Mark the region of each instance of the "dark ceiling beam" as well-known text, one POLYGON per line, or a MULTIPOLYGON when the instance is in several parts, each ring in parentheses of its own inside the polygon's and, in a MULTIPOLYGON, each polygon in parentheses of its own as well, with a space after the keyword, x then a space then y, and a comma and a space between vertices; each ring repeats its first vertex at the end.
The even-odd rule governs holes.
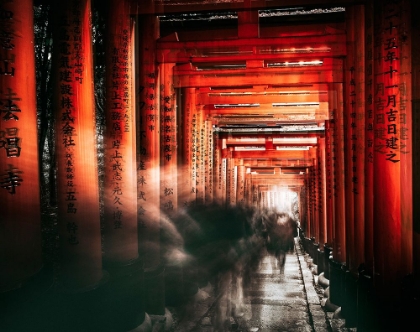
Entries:
POLYGON ((367 1, 345 0, 252 0, 249 6, 245 1, 230 1, 206 0, 202 1, 192 0, 153 1, 151 5, 144 5, 144 0, 132 0, 133 8, 136 8, 138 14, 168 14, 194 12, 219 11, 234 11, 254 9, 257 10, 265 9, 284 8, 307 6, 317 6, 340 7, 357 4, 363 4, 367 1))
POLYGON ((286 52, 287 49, 291 53, 293 49, 312 49, 315 51, 320 48, 336 48, 342 50, 344 56, 346 43, 345 44, 346 33, 339 33, 335 34, 328 34, 316 36, 288 36, 280 37, 256 38, 220 40, 184 41, 178 41, 161 39, 157 41, 157 50, 190 50, 214 50, 233 49, 238 48, 242 49, 265 48, 268 50, 286 52))

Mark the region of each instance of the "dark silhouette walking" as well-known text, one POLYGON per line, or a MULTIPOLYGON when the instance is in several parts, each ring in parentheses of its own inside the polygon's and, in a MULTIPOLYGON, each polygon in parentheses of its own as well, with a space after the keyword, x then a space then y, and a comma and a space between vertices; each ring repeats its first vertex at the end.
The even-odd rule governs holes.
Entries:
POLYGON ((294 249, 294 238, 297 234, 297 226, 295 221, 287 213, 281 212, 271 214, 266 222, 267 236, 266 242, 267 244, 267 251, 273 257, 272 264, 273 268, 277 265, 281 273, 283 275, 286 256, 287 253, 294 249))

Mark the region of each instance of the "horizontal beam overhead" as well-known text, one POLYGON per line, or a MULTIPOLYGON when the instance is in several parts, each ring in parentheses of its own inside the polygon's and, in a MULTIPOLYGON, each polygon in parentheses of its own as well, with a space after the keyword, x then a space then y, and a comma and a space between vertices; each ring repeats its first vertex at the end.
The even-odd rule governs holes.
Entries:
POLYGON ((310 71, 302 69, 301 71, 292 73, 288 72, 282 73, 266 73, 262 72, 251 75, 240 74, 236 75, 211 75, 207 74, 197 75, 184 75, 174 77, 174 88, 189 87, 227 87, 229 86, 234 87, 240 85, 265 85, 288 86, 292 84, 298 84, 337 83, 343 83, 343 75, 342 71, 326 72, 322 70, 310 71))
MULTIPOLYGON (((354 0, 252 0, 251 2, 245 1, 234 1, 206 0, 202 1, 192 0, 179 0, 170 2, 162 0, 132 0, 132 10, 133 14, 160 14, 183 13, 187 12, 210 11, 233 10, 265 9, 305 6, 344 6, 354 4, 354 0)), ((359 3, 364 3, 367 1, 360 0, 359 3)))

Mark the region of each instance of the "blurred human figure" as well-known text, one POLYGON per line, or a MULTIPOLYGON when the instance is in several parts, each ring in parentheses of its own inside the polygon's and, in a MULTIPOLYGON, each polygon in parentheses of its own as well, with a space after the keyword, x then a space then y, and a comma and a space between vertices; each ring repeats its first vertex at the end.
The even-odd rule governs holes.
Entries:
POLYGON ((287 253, 294 249, 294 238, 297 232, 297 226, 295 221, 287 213, 282 212, 278 213, 273 213, 268 219, 266 224, 267 234, 267 251, 272 257, 272 266, 279 268, 281 274, 283 274, 287 253))

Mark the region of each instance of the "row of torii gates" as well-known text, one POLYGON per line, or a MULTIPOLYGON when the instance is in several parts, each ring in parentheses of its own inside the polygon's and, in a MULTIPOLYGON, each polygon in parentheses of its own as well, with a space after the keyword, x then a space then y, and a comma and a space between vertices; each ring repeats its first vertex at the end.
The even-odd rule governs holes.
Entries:
MULTIPOLYGON (((308 150, 278 151, 284 132, 247 132, 243 135, 220 129, 217 110, 204 108, 197 100, 209 86, 227 87, 239 78, 218 77, 214 71, 203 73, 190 63, 194 52, 206 46, 206 41, 184 43, 171 36, 160 38, 158 15, 148 12, 153 6, 151 1, 144 7, 134 1, 110 1, 107 20, 106 111, 103 249, 101 241, 97 147, 94 118, 93 61, 90 0, 72 0, 54 7, 53 69, 58 193, 58 214, 60 245, 60 283, 70 289, 90 289, 102 281, 104 265, 122 265, 141 259, 147 274, 159 271, 161 264, 159 245, 161 220, 194 202, 267 207, 276 190, 287 187, 298 195, 300 221, 305 237, 312 240, 320 250, 331 247, 332 260, 341 265, 356 278, 361 264, 372 279, 377 293, 387 299, 399 296, 394 285, 408 275, 419 275, 420 223, 415 219, 417 186, 415 167, 418 159, 415 138, 417 130, 416 110, 419 93, 417 78, 418 65, 415 47, 419 31, 412 20, 409 0, 379 2, 367 1, 346 7, 345 31, 327 32, 323 42, 330 50, 313 51, 311 57, 319 55, 324 58, 323 68, 299 69, 261 69, 262 56, 246 59, 248 74, 243 77, 242 85, 259 85, 269 77, 288 89, 303 82, 323 98, 313 118, 318 125, 308 136, 307 127, 296 134, 308 150), (238 145, 254 145, 257 137, 264 151, 239 150, 238 145), (290 175, 285 169, 296 169, 290 175)), ((2 1, 1 18, 2 35, 0 148, 1 207, 0 238, 0 292, 9 292, 42 270, 42 259, 39 166, 36 108, 33 11, 33 0, 2 1)), ((320 42, 318 38, 306 39, 290 32, 288 37, 265 41, 254 36, 255 16, 246 12, 239 15, 239 37, 234 46, 243 47, 250 41, 263 43, 320 42)), ((211 47, 227 47, 228 42, 207 41, 211 47)), ((298 59, 297 53, 288 56, 298 59)))

